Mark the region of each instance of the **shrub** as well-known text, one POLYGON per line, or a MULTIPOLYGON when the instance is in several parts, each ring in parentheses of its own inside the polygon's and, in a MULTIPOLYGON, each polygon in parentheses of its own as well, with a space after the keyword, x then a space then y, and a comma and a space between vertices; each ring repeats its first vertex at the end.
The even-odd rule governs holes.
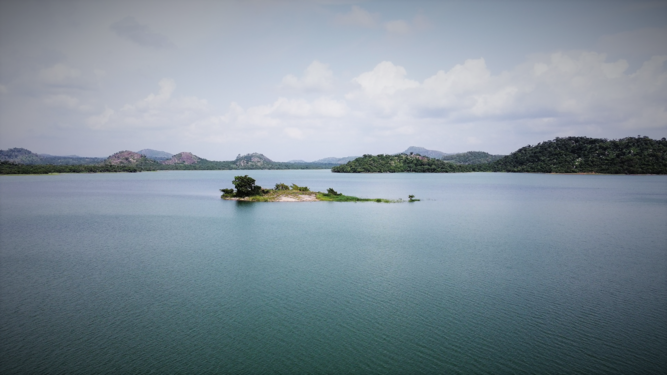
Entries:
POLYGON ((340 196, 343 194, 341 193, 337 193, 334 189, 330 188, 328 188, 327 191, 327 195, 334 196, 340 196))
POLYGON ((290 190, 289 186, 283 183, 277 183, 275 186, 275 190, 290 190))
POLYGON ((299 187, 298 185, 294 184, 292 184, 291 187, 292 190, 295 191, 301 191, 306 192, 310 191, 308 187, 299 187))

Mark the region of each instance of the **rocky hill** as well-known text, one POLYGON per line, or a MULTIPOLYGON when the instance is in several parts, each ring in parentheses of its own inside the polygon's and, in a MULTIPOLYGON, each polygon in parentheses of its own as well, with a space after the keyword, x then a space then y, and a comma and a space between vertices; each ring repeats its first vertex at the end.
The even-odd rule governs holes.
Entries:
POLYGON ((189 152, 181 152, 181 153, 174 155, 168 160, 162 161, 162 164, 169 165, 176 165, 180 164, 189 165, 196 164, 202 159, 193 154, 189 152))
POLYGON ((143 167, 150 166, 159 165, 157 162, 149 159, 144 155, 131 151, 127 151, 118 152, 108 157, 104 162, 105 165, 124 166, 132 166, 143 167))
POLYGON ((272 160, 262 154, 258 153, 250 153, 252 154, 241 155, 239 154, 233 163, 240 169, 245 168, 255 168, 269 165, 274 163, 272 160))

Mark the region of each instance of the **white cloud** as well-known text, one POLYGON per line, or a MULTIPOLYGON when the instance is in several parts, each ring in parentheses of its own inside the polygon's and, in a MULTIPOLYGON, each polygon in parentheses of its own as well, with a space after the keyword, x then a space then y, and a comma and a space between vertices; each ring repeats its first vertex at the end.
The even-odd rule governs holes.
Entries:
POLYGON ((386 61, 378 65, 371 71, 363 73, 351 80, 359 85, 359 89, 346 95, 351 113, 360 114, 366 118, 380 119, 384 123, 399 130, 408 120, 417 126, 437 120, 444 128, 462 123, 506 124, 514 121, 513 128, 525 126, 524 131, 535 131, 534 127, 548 119, 548 127, 539 125, 540 131, 549 131, 554 136, 573 131, 617 131, 628 128, 646 129, 667 128, 667 113, 664 105, 667 101, 667 74, 664 70, 665 56, 657 56, 650 59, 637 71, 629 73, 626 60, 607 61, 605 55, 593 52, 571 51, 534 57, 511 71, 492 75, 483 59, 466 60, 447 71, 440 71, 421 82, 408 79, 406 69, 386 61))
POLYGON ((379 14, 373 14, 369 12, 358 6, 354 5, 349 13, 338 15, 335 18, 336 23, 344 25, 348 25, 369 28, 373 28, 377 26, 379 18, 379 14))
POLYGON ((334 81, 333 74, 328 65, 315 60, 306 68, 302 77, 298 78, 292 75, 285 76, 282 81, 282 87, 296 90, 309 91, 327 91, 332 89, 334 81))
POLYGON ((384 61, 377 65, 372 71, 364 73, 353 79, 352 81, 360 85, 363 90, 367 95, 372 96, 387 94, 391 95, 398 91, 418 87, 419 83, 416 81, 405 79, 406 71, 403 67, 394 65, 392 62, 384 61))
MULTIPOLYGON (((351 80, 355 87, 342 97, 332 95, 314 98, 280 97, 267 104, 244 107, 234 101, 224 111, 216 111, 205 100, 194 97, 175 97, 176 83, 170 79, 161 80, 157 91, 136 102, 115 111, 107 107, 100 114, 87 118, 87 124, 94 129, 145 128, 170 130, 176 136, 196 142, 225 144, 252 143, 262 140, 279 142, 320 141, 342 142, 353 133, 360 142, 379 142, 383 140, 426 139, 457 139, 458 143, 483 147, 491 137, 506 137, 510 134, 541 134, 540 138, 550 139, 556 136, 610 134, 632 135, 656 129, 667 130, 667 75, 664 68, 667 56, 654 56, 633 73, 625 60, 609 61, 604 54, 582 51, 571 51, 532 56, 512 70, 494 74, 489 70, 484 59, 469 59, 446 70, 441 70, 420 82, 410 79, 406 69, 386 60, 351 80)), ((282 83, 296 89, 324 87, 331 82, 333 74, 325 64, 315 61, 306 70, 303 76, 292 81, 286 77, 282 83)), ((56 95, 49 98, 51 104, 75 108, 82 103, 73 96, 56 95)))

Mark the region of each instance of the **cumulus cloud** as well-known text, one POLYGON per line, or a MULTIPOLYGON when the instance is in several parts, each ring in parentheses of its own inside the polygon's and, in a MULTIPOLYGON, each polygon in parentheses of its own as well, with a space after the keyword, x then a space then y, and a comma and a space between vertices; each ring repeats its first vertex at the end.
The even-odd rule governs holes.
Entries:
POLYGON ((315 60, 306 68, 302 77, 298 78, 293 75, 288 75, 283 78, 282 83, 282 87, 285 88, 303 91, 326 91, 332 89, 334 81, 333 74, 328 65, 315 60))
POLYGON ((113 31, 120 37, 133 42, 143 47, 156 48, 154 49, 169 48, 174 46, 169 38, 153 31, 147 26, 139 23, 134 17, 128 16, 112 24, 109 28, 113 31))
POLYGON ((380 16, 377 14, 369 12, 362 8, 358 6, 354 5, 348 13, 337 15, 335 18, 335 22, 342 25, 356 26, 360 27, 369 28, 373 28, 377 26, 380 16))
POLYGON ((380 110, 387 119, 400 119, 411 118, 415 121, 438 119, 442 124, 468 122, 489 122, 502 123, 513 121, 538 124, 547 119, 553 132, 582 124, 596 129, 615 128, 641 128, 667 127, 667 115, 664 104, 667 100, 667 75, 663 69, 667 56, 656 56, 647 61, 635 72, 628 72, 628 64, 625 60, 607 61, 606 55, 593 52, 572 51, 537 56, 510 71, 492 75, 483 59, 470 59, 445 71, 440 71, 420 83, 406 78, 405 69, 390 62, 384 62, 353 79, 358 86, 357 90, 347 95, 347 99, 364 107, 364 111, 380 110))
MULTIPOLYGON (((95 129, 128 128, 170 129, 183 138, 198 142, 217 143, 257 142, 262 139, 288 142, 322 140, 342 142, 352 134, 361 141, 375 141, 421 137, 425 139, 457 138, 459 143, 482 147, 489 137, 540 133, 540 139, 549 139, 556 136, 610 134, 634 135, 657 129, 667 130, 667 74, 664 69, 667 56, 654 56, 633 72, 625 60, 609 60, 605 54, 583 51, 570 51, 532 56, 512 70, 492 74, 483 58, 466 60, 447 69, 438 71, 421 81, 410 79, 407 69, 390 61, 383 61, 368 71, 359 74, 350 81, 354 88, 342 97, 332 95, 306 99, 284 96, 266 104, 245 107, 234 101, 224 111, 217 111, 204 100, 194 97, 175 97, 176 83, 170 79, 161 80, 157 91, 134 103, 128 104, 117 110, 106 107, 98 114, 87 119, 88 126, 95 129)), ((315 61, 300 78, 285 78, 282 83, 297 88, 320 87, 333 75, 325 64, 315 61)), ((55 96, 50 99, 53 105, 76 107, 80 102, 69 96, 55 96)))

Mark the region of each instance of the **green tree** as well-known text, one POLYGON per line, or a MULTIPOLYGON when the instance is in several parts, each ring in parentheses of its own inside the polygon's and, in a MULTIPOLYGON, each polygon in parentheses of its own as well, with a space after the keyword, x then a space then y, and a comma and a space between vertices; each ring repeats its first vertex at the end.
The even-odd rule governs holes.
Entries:
POLYGON ((261 186, 255 185, 256 180, 252 178, 247 175, 243 176, 236 176, 232 182, 236 189, 236 197, 246 197, 256 195, 261 195, 261 186))

